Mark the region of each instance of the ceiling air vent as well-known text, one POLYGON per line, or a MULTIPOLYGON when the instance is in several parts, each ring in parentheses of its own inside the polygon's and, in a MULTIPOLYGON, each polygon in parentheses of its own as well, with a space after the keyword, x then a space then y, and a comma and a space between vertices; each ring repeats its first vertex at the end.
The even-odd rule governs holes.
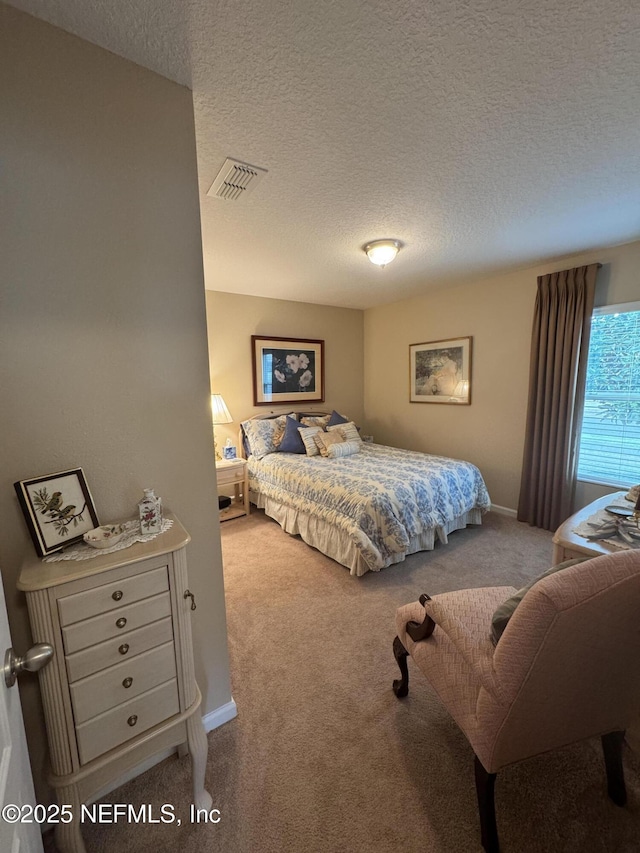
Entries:
POLYGON ((229 200, 238 200, 249 194, 268 171, 265 169, 227 158, 224 164, 207 193, 208 196, 229 200))

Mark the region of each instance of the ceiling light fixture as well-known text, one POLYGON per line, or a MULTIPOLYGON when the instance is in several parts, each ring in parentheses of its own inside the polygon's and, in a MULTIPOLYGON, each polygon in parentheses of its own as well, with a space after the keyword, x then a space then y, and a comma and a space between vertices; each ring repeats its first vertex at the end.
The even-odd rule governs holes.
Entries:
POLYGON ((363 247, 363 249, 372 263, 381 267, 384 267, 394 259, 402 245, 399 240, 385 239, 370 242, 363 247))

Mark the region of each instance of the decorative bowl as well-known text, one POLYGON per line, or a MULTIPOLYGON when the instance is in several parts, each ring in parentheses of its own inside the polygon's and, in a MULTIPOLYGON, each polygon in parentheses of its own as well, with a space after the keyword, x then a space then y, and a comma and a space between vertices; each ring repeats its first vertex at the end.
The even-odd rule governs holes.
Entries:
POLYGON ((126 526, 123 524, 114 524, 112 525, 103 525, 86 532, 83 536, 83 540, 89 545, 95 548, 102 549, 111 547, 118 543, 126 532, 126 526))

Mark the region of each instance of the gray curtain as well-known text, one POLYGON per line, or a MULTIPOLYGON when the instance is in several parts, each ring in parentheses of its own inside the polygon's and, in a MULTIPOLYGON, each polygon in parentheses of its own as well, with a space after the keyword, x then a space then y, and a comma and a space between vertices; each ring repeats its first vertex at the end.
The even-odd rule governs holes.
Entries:
POLYGON ((596 277, 600 264, 594 264, 539 277, 532 336, 527 422, 521 486, 517 519, 548 530, 555 530, 572 512, 577 463, 576 454, 582 415, 591 316, 593 308, 596 277))

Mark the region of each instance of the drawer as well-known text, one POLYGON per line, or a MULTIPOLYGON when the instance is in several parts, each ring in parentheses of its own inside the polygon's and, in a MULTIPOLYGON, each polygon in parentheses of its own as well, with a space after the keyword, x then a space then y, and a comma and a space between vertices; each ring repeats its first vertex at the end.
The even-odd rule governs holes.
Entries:
POLYGON ((216 472, 216 479, 218 487, 227 484, 232 484, 241 482, 244 480, 245 470, 245 465, 231 469, 218 469, 216 472))
POLYGON ((169 589, 167 566, 152 570, 58 599, 58 608, 61 626, 65 626, 129 604, 165 591, 169 589))
POLYGON ((179 702, 176 678, 165 683, 137 697, 91 719, 75 727, 81 765, 85 764, 95 758, 137 736, 179 712, 179 702))
POLYGON ((62 629, 65 653, 70 654, 115 636, 119 637, 127 632, 143 626, 171 614, 170 592, 160 594, 110 612, 73 624, 62 629))
POLYGON ((127 632, 118 636, 65 657, 69 683, 71 683, 121 662, 126 658, 131 658, 166 642, 173 641, 172 619, 166 617, 141 628, 127 632))
POLYGON ((70 690, 75 722, 79 724, 176 677, 175 649, 173 643, 170 642, 74 683, 70 690))

